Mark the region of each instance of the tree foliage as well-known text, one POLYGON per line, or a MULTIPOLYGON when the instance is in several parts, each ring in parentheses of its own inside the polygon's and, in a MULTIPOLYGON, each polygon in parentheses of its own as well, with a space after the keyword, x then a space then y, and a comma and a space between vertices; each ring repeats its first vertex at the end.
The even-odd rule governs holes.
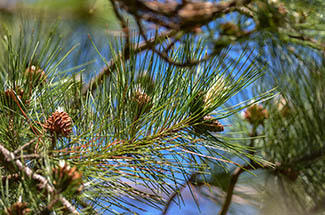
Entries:
MULTIPOLYGON (((80 32, 66 32, 67 26, 59 24, 36 22, 26 13, 29 21, 18 22, 13 14, 21 13, 7 7, 0 8, 7 12, 1 32, 0 83, 2 87, 0 101, 0 176, 0 212, 6 214, 98 214, 143 213, 142 203, 167 213, 169 205, 176 197, 181 198, 181 190, 188 184, 195 184, 199 187, 208 184, 221 187, 226 194, 220 213, 227 214, 237 182, 246 170, 254 173, 258 169, 272 175, 272 185, 296 195, 292 206, 299 213, 309 213, 321 211, 324 198, 321 169, 323 165, 323 143, 324 106, 323 71, 324 31, 322 11, 323 1, 268 1, 264 0, 248 1, 178 1, 110 0, 111 11, 119 22, 122 32, 116 37, 90 36, 79 45, 71 45, 72 38, 80 32), (89 56, 103 62, 105 66, 99 69, 89 56), (233 125, 230 130, 225 125, 228 121, 233 125), (137 32, 132 31, 131 26, 137 26, 137 32), (244 109, 244 119, 238 115, 244 109), (244 94, 252 89, 251 97, 244 94), (109 47, 105 54, 102 46, 109 47), (211 167, 215 170, 208 176, 211 167), (250 86, 256 82, 256 89, 250 86)), ((97 2, 85 1, 83 7, 72 7, 74 12, 91 27, 94 16, 87 15, 95 13, 97 2)), ((33 11, 40 3, 21 4, 21 6, 32 5, 33 11)))

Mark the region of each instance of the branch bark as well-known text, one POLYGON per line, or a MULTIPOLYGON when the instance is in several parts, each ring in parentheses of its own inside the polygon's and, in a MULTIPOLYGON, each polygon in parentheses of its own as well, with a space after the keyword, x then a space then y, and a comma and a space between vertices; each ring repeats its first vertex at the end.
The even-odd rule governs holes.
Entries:
POLYGON ((202 26, 207 24, 216 18, 233 11, 240 6, 249 4, 252 0, 235 0, 215 2, 199 2, 183 1, 179 3, 175 1, 166 2, 166 3, 155 1, 131 0, 114 0, 115 2, 119 2, 121 7, 129 13, 136 17, 139 17, 143 19, 154 23, 171 29, 178 30, 190 29, 196 26, 202 26))

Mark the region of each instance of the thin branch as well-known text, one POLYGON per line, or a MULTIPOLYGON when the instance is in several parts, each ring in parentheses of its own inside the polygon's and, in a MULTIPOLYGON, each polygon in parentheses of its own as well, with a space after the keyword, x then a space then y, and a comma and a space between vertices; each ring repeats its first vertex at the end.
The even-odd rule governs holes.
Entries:
POLYGON ((26 147, 35 142, 38 138, 35 138, 30 141, 26 143, 22 146, 18 148, 18 149, 13 152, 15 154, 16 154, 21 151, 26 147))
POLYGON ((179 189, 176 190, 170 197, 167 202, 161 215, 165 215, 167 213, 171 203, 173 202, 175 197, 188 185, 191 184, 192 180, 193 182, 197 175, 197 173, 193 173, 188 179, 188 180, 184 181, 186 182, 182 184, 179 189))
POLYGON ((234 189, 239 177, 245 170, 243 168, 237 167, 235 171, 234 172, 231 177, 229 186, 227 192, 226 198, 221 210, 220 215, 226 215, 230 206, 233 194, 234 189))
MULTIPOLYGON (((12 162, 19 170, 23 172, 29 177, 35 180, 40 182, 42 188, 44 188, 50 193, 56 193, 56 191, 54 187, 50 185, 48 181, 42 176, 38 174, 33 172, 30 168, 22 164, 20 160, 15 157, 14 153, 11 152, 2 145, 0 143, 0 152, 6 162, 12 162)), ((79 214, 73 205, 67 200, 62 196, 60 194, 60 202, 73 214, 79 214)))
POLYGON ((325 156, 325 148, 323 147, 317 151, 311 152, 313 153, 308 154, 296 159, 293 160, 289 163, 292 164, 294 166, 298 165, 296 164, 303 165, 308 165, 314 161, 318 159, 320 159, 325 156))
POLYGON ((127 0, 114 0, 120 2, 121 7, 131 14, 135 16, 141 17, 156 24, 172 29, 178 30, 182 30, 199 26, 202 26, 207 24, 216 18, 233 11, 238 7, 249 4, 252 0, 237 0, 214 2, 200 2, 182 1, 180 4, 176 1, 171 1, 164 3, 157 1, 128 0, 127 0))
POLYGON ((42 156, 38 154, 27 154, 25 155, 20 155, 14 158, 17 159, 26 159, 35 158, 39 158, 42 156))
MULTIPOLYGON (((92 79, 90 80, 88 84, 84 86, 82 90, 82 94, 85 95, 89 92, 93 92, 106 77, 110 75, 113 70, 116 63, 119 59, 111 59, 105 67, 101 69, 100 73, 92 79)), ((154 45, 161 43, 167 39, 177 34, 177 32, 175 31, 166 31, 161 33, 161 34, 157 36, 157 35, 149 39, 148 42, 143 42, 139 44, 134 46, 134 48, 133 53, 137 54, 141 52, 149 49, 154 45)), ((130 55, 123 56, 121 52, 118 58, 122 58, 122 56, 124 60, 128 60, 130 56, 130 55)))
MULTIPOLYGON (((231 177, 229 186, 226 194, 226 198, 222 206, 222 208, 220 212, 220 215, 226 215, 229 209, 231 203, 234 190, 235 187, 237 183, 238 179, 241 174, 247 170, 251 169, 256 166, 254 161, 250 159, 249 162, 249 164, 244 167, 237 167, 233 173, 231 177)), ((257 137, 257 125, 253 125, 252 128, 252 130, 250 136, 253 137, 257 137)), ((252 147, 254 147, 254 139, 251 139, 249 146, 252 147)), ((255 154, 252 152, 250 152, 251 155, 255 154)))
POLYGON ((130 43, 130 33, 127 22, 120 13, 118 8, 114 1, 115 0, 110 0, 111 4, 113 8, 113 10, 116 16, 120 22, 122 29, 125 34, 126 38, 125 40, 125 44, 123 52, 124 57, 125 56, 129 55, 130 43))
POLYGON ((313 47, 319 50, 324 51, 325 51, 325 43, 322 43, 313 38, 309 37, 305 35, 294 35, 288 34, 289 38, 296 40, 296 41, 307 42, 313 45, 313 47))

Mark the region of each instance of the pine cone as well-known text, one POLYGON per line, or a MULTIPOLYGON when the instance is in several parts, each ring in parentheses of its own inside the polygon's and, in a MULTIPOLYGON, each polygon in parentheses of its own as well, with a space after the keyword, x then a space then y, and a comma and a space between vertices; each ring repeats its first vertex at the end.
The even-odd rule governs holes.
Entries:
POLYGON ((30 213, 30 209, 28 208, 27 207, 28 204, 25 202, 17 202, 13 204, 12 205, 9 209, 8 207, 7 214, 10 215, 26 215, 30 213))
POLYGON ((18 86, 16 86, 15 89, 11 88, 8 89, 4 91, 4 104, 6 104, 9 108, 14 109, 15 106, 16 108, 16 104, 19 103, 19 100, 24 103, 24 105, 28 106, 30 104, 30 100, 24 99, 24 90, 22 89, 18 86))
POLYGON ((238 37, 241 36, 242 32, 240 28, 235 24, 231 22, 228 22, 220 24, 221 34, 224 35, 230 36, 234 36, 238 37))
POLYGON ((211 132, 220 132, 224 131, 224 126, 217 120, 213 118, 215 117, 210 116, 206 116, 202 119, 206 122, 203 125, 204 129, 205 129, 211 132))
POLYGON ((60 161, 59 167, 57 167, 52 169, 53 183, 56 189, 60 190, 62 192, 68 189, 68 188, 73 190, 74 191, 80 192, 82 188, 81 183, 82 185, 82 173, 78 172, 75 167, 70 168, 64 161, 62 162, 60 161))
POLYGON ((32 87, 36 87, 39 83, 40 85, 44 84, 45 81, 46 83, 46 75, 44 71, 38 67, 31 65, 30 67, 25 70, 25 75, 28 81, 32 87))
POLYGON ((194 127, 196 132, 201 133, 208 131, 213 132, 220 132, 224 131, 224 126, 217 120, 213 117, 208 115, 208 116, 203 117, 203 123, 198 125, 195 125, 194 127))
POLYGON ((70 116, 65 112, 60 112, 56 111, 49 117, 43 126, 45 129, 49 130, 51 134, 55 134, 58 137, 62 137, 60 136, 67 137, 71 134, 72 130, 71 126, 72 124, 72 120, 70 116))
POLYGON ((262 105, 259 105, 255 104, 247 108, 244 112, 244 118, 250 123, 255 125, 264 124, 264 120, 268 118, 268 113, 266 109, 264 109, 262 105))
POLYGON ((152 106, 151 101, 151 97, 146 94, 146 93, 141 90, 137 90, 135 93, 134 100, 138 107, 138 110, 140 110, 144 112, 144 113, 149 112, 152 106), (144 109, 144 110, 141 109, 145 108, 144 109))

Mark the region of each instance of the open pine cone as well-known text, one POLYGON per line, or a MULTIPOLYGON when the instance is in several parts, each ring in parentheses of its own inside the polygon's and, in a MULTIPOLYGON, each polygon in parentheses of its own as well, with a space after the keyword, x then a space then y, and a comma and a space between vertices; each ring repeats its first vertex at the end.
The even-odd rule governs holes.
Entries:
POLYGON ((65 112, 60 112, 56 111, 49 117, 43 126, 46 129, 52 134, 54 134, 58 137, 64 136, 62 137, 67 137, 71 134, 72 130, 71 126, 72 124, 72 120, 70 116, 65 112))

